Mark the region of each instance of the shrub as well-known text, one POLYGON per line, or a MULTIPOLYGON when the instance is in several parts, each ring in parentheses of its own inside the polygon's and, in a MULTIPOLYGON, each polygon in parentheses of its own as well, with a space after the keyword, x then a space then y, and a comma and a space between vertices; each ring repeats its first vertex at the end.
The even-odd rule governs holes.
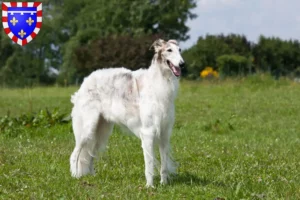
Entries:
POLYGON ((9 114, 3 117, 0 117, 0 133, 4 133, 4 135, 13 136, 17 136, 22 128, 43 127, 49 127, 53 126, 57 124, 66 123, 70 121, 71 120, 70 116, 69 116, 64 113, 60 113, 58 109, 54 109, 53 111, 49 111, 48 109, 43 109, 36 113, 31 113, 23 114, 17 117, 13 117, 9 116, 9 114))
POLYGON ((217 58, 217 65, 222 76, 228 76, 245 75, 249 72, 249 68, 250 64, 248 59, 246 57, 237 55, 222 55, 217 58))
POLYGON ((86 42, 87 39, 82 40, 81 45, 77 44, 72 47, 74 49, 69 55, 73 59, 67 59, 72 61, 72 64, 70 64, 71 71, 65 70, 68 68, 64 66, 64 70, 61 75, 59 82, 63 83, 64 79, 68 79, 68 83, 74 83, 77 79, 80 83, 85 76, 98 69, 107 68, 124 67, 132 70, 136 70, 142 68, 147 68, 150 66, 153 55, 153 51, 149 50, 150 47, 155 39, 163 35, 142 35, 133 37, 129 35, 111 35, 109 36, 104 36, 93 38, 86 42))

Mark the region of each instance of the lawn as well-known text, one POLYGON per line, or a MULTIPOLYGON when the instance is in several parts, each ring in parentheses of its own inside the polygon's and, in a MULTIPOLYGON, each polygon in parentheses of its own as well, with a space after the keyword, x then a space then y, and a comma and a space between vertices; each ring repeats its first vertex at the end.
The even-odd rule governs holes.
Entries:
MULTIPOLYGON (((74 140, 70 123, 55 125, 51 127, 38 127, 24 128, 15 136, 8 135, 4 131, 0 132, 0 199, 165 199, 227 199, 300 199, 300 84, 285 80, 275 81, 267 77, 256 76, 244 79, 215 82, 206 81, 198 82, 182 81, 180 90, 176 105, 176 120, 172 137, 173 154, 179 164, 178 172, 169 185, 161 186, 157 175, 154 189, 145 189, 144 167, 142 151, 140 141, 133 136, 122 134, 119 129, 115 128, 114 133, 110 139, 107 150, 96 162, 96 175, 84 177, 80 179, 71 178, 69 170, 69 158, 74 146, 74 140)), ((71 109, 70 96, 77 88, 41 87, 30 89, 0 89, 0 116, 4 116, 9 112, 11 116, 18 116, 25 112, 32 112, 47 108, 51 109, 58 107, 60 112, 69 114, 71 109)))

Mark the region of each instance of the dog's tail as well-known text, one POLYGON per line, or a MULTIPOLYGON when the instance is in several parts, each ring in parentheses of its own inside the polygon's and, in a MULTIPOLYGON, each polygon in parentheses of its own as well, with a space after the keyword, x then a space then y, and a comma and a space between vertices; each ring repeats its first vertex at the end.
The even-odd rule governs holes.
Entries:
POLYGON ((75 148, 70 158, 70 168, 72 176, 78 178, 85 175, 90 174, 94 174, 93 164, 92 164, 94 155, 91 154, 86 148, 82 147, 78 148, 75 148))
POLYGON ((70 162, 70 168, 72 176, 78 178, 82 176, 90 173, 92 174, 94 173, 93 164, 93 157, 95 157, 93 150, 94 150, 96 144, 96 140, 93 138, 84 135, 83 125, 81 119, 78 115, 78 109, 74 108, 73 107, 72 114, 72 121, 74 134, 76 141, 76 145, 72 154, 71 153, 70 162))
POLYGON ((75 103, 77 100, 78 96, 78 92, 75 92, 71 97, 71 103, 75 104, 75 103))

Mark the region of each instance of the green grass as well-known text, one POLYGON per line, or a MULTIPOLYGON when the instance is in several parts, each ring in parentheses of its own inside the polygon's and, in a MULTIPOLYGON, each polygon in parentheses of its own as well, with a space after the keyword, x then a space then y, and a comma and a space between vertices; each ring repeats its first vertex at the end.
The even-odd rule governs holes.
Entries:
POLYGON ((72 87, 65 88, 55 87, 36 87, 38 88, 15 89, 0 89, 1 93, 0 98, 0 116, 6 115, 9 112, 11 116, 16 116, 21 113, 25 113, 47 108, 52 109, 57 107, 63 112, 68 112, 71 110, 72 106, 70 102, 70 95, 74 93, 78 88, 72 87))
MULTIPOLYGON (((26 128, 16 137, 11 137, 0 133, 0 199, 214 199, 218 197, 229 199, 300 199, 300 85, 285 80, 275 81, 265 78, 253 77, 241 80, 230 80, 218 83, 204 82, 182 82, 178 99, 176 103, 176 122, 173 133, 172 142, 174 157, 179 163, 178 173, 169 185, 163 186, 159 185, 159 176, 156 176, 154 189, 145 189, 144 166, 141 145, 137 138, 122 134, 116 128, 109 142, 107 151, 96 162, 96 175, 75 179, 70 176, 69 169, 69 158, 74 146, 71 124, 59 125, 49 128, 26 128)), ((53 88, 18 89, 10 90, 1 88, 0 105, 0 116, 6 115, 8 109, 15 117, 23 112, 34 111, 47 107, 52 108, 57 107, 64 112, 70 112, 71 105, 69 101, 71 95, 77 88, 53 88)))

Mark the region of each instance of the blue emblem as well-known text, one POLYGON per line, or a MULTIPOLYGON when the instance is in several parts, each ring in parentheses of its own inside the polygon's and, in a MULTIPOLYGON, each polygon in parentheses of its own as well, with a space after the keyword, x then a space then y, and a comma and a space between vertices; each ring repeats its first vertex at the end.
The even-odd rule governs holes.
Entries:
POLYGON ((40 30, 42 23, 42 3, 38 2, 2 2, 2 22, 4 29, 5 33, 16 43, 22 46, 26 45, 28 43, 33 39, 34 39, 40 30))

